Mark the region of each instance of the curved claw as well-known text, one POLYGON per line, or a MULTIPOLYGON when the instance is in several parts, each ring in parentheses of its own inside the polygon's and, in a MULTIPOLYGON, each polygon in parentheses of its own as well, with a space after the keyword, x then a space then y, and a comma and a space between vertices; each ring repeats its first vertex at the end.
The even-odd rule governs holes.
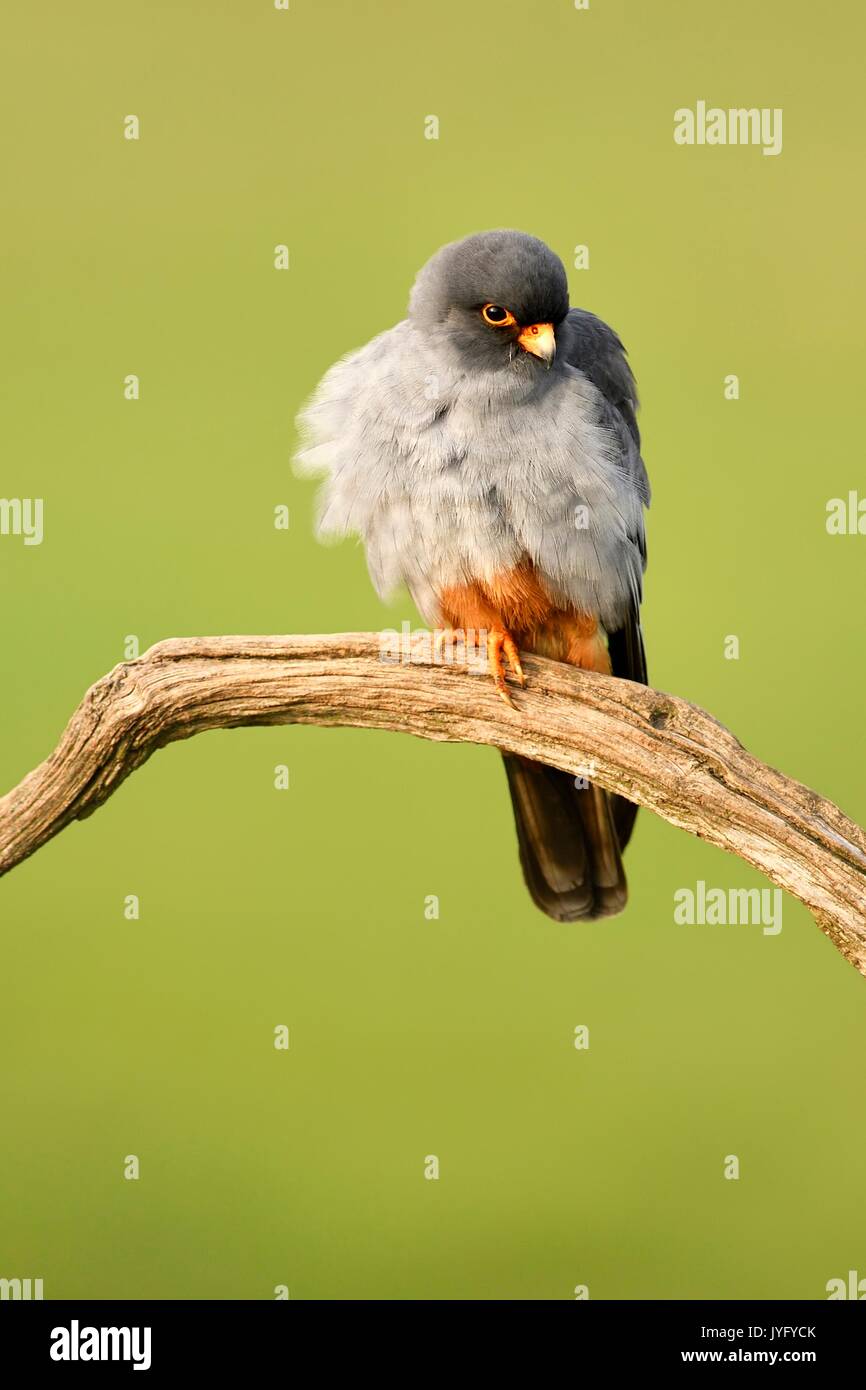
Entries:
POLYGON ((506 704, 513 708, 513 702, 506 683, 506 661, 521 687, 525 687, 526 681, 520 660, 518 648, 511 635, 505 629, 494 629, 489 632, 487 642, 488 664, 497 692, 506 704))

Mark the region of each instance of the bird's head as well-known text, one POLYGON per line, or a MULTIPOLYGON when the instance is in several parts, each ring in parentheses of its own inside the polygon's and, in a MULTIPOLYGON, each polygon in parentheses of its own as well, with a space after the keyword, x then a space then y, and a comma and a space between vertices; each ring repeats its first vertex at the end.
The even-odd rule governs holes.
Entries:
POLYGON ((541 240, 520 232, 502 229, 473 235, 441 248, 420 271, 410 296, 409 320, 423 332, 443 334, 467 363, 488 369, 523 362, 539 368, 550 367, 555 357, 557 331, 569 310, 567 278, 562 262, 541 240))

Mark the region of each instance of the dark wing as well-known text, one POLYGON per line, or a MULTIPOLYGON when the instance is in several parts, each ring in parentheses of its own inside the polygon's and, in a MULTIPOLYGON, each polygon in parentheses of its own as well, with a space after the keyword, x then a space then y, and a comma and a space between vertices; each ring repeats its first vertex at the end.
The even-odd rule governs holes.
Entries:
MULTIPOLYGON (((636 417, 638 404, 636 384, 622 342, 612 328, 588 311, 574 308, 567 315, 568 332, 563 335, 565 360, 595 385, 604 399, 608 414, 605 422, 620 441, 624 467, 630 474, 645 506, 649 506, 650 492, 645 466, 640 454, 640 435, 636 417)), ((639 616, 640 593, 636 593, 621 628, 607 635, 613 675, 644 684, 648 682, 645 652, 639 616)), ((621 848, 627 843, 638 810, 634 804, 615 796, 612 800, 612 810, 621 848)), ((642 525, 638 533, 630 537, 640 551, 643 569, 647 565, 645 536, 642 525)))
POLYGON ((619 412, 639 452, 640 436, 636 418, 638 403, 636 384, 621 340, 612 328, 590 312, 579 308, 572 308, 567 317, 568 332, 566 336, 565 358, 568 363, 582 372, 601 392, 610 405, 619 412))

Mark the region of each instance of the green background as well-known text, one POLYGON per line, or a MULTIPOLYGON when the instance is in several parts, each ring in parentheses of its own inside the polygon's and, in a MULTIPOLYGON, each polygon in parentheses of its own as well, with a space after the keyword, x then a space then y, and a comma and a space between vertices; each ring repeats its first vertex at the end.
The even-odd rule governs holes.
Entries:
MULTIPOLYGON (((487 227, 516 226, 544 237, 571 267, 576 243, 590 246, 590 270, 569 270, 573 300, 606 317, 626 340, 642 394, 645 454, 654 488, 644 620, 653 682, 709 708, 758 756, 823 792, 862 822, 863 538, 825 533, 825 503, 862 484, 862 7, 856 3, 647 0, 474 0, 293 0, 286 14, 266 0, 69 5, 52 0, 7 15, 2 74, 2 495, 45 498, 45 543, 2 537, 0 790, 10 787, 49 752, 86 687, 123 657, 127 634, 147 645, 171 635, 362 630, 418 621, 407 597, 384 609, 370 587, 360 547, 321 548, 311 536, 314 487, 291 476, 294 415, 328 365, 402 316, 414 272, 441 243, 487 227), (672 112, 697 103, 784 108, 784 149, 676 147, 672 112), (140 374, 141 400, 123 399, 126 374, 140 374), (273 269, 275 244, 289 244, 291 270, 273 269), (290 531, 273 529, 278 503, 291 506, 290 531), (741 399, 724 400, 726 374, 740 375, 741 399), (124 116, 141 119, 139 142, 123 139, 124 116), (440 117, 440 140, 423 139, 426 115, 440 117), (740 660, 723 659, 726 635, 740 637, 740 660)), ((783 931, 674 924, 673 891, 684 886, 761 886, 748 867, 643 812, 627 857, 632 899, 624 917, 595 925, 553 926, 531 907, 520 878, 504 777, 495 751, 358 731, 283 728, 211 733, 157 754, 91 819, 70 828, 2 882, 0 1277, 44 1277, 46 1297, 269 1298, 280 1283, 296 1298, 566 1298, 585 1283, 592 1298, 824 1298, 827 1279, 866 1269, 864 1068, 866 984, 787 897, 783 931), (274 1051, 273 1028, 290 1026, 290 1051, 274 1051), (140 895, 140 921, 124 920, 124 897, 140 895), (739 1155, 740 1181, 723 1179, 725 1155, 739 1155), (277 763, 290 766, 290 791, 272 786, 277 763), (425 1155, 440 1157, 440 1181, 423 1178, 425 1155), (122 1177, 128 1153, 141 1161, 139 1182, 122 1177), (590 1027, 589 1051, 574 1050, 576 1025, 590 1027), (440 920, 425 920, 426 895, 440 896, 440 920)))

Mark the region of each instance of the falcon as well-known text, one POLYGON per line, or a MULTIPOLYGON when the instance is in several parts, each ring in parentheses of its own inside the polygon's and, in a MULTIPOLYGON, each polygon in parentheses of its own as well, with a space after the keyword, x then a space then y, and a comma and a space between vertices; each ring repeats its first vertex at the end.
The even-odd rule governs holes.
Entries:
MULTIPOLYGON (((295 460, 300 472, 324 474, 318 523, 321 536, 361 535, 372 581, 383 600, 405 583, 423 617, 444 644, 469 634, 485 647, 489 669, 500 697, 511 703, 509 680, 524 685, 521 650, 646 684, 647 674, 639 614, 646 557, 644 514, 651 493, 640 451, 635 382, 620 339, 608 325, 587 310, 570 307, 566 273, 560 258, 539 238, 503 229, 474 235, 441 248, 417 275, 405 319, 335 363, 298 419, 304 445, 295 460)), ((628 897, 622 855, 635 823, 635 804, 562 771, 503 752, 515 817, 521 865, 530 895, 541 910, 558 922, 605 917, 622 911, 628 897)))

